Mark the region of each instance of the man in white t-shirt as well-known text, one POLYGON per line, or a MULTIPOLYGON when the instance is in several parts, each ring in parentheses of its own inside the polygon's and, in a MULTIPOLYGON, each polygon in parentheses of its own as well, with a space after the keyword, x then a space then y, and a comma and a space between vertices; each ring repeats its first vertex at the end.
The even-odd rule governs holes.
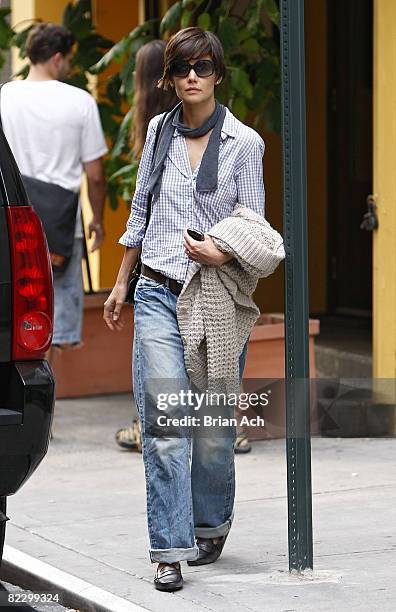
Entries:
MULTIPOLYGON (((54 184, 79 193, 83 172, 86 173, 89 199, 92 210, 92 218, 88 227, 89 236, 94 238, 91 251, 99 249, 104 237, 102 222, 105 193, 105 184, 102 157, 108 150, 106 145, 95 99, 86 91, 62 82, 69 73, 75 39, 73 35, 63 27, 55 24, 43 23, 32 29, 25 48, 31 63, 28 79, 5 83, 1 95, 1 114, 4 132, 15 157, 21 173, 54 184)), ((83 241, 80 206, 77 217, 73 256, 64 274, 54 278, 55 310, 53 345, 64 348, 80 344, 83 306, 83 290, 81 266, 83 241)))

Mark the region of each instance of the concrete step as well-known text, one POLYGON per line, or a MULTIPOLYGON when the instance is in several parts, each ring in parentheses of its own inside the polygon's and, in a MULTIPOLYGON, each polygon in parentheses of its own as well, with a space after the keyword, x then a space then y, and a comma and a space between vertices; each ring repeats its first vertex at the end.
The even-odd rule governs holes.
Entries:
POLYGON ((371 355, 355 353, 323 345, 318 344, 315 346, 316 376, 319 378, 372 378, 372 359, 371 355))

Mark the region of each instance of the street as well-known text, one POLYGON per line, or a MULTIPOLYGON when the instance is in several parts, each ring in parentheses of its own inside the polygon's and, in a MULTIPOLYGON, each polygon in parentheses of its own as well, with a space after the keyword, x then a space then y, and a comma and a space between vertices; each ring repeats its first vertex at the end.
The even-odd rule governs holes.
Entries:
MULTIPOLYGON (((120 600, 157 612, 170 607, 177 612, 235 612, 239 610, 281 612, 374 611, 395 612, 396 591, 393 574, 396 539, 393 514, 396 497, 396 439, 363 439, 313 438, 313 492, 314 572, 296 576, 288 573, 285 440, 254 442, 251 454, 236 456, 237 485, 235 521, 221 558, 214 564, 198 568, 183 566, 185 588, 173 595, 155 592, 152 582, 155 569, 148 558, 144 474, 141 455, 119 449, 114 440, 115 431, 129 422, 133 415, 131 399, 126 395, 58 401, 55 410, 54 437, 45 460, 18 494, 9 498, 6 544, 32 559, 32 563, 45 565, 45 573, 62 571, 87 583, 107 594, 118 598, 112 609, 120 611, 120 600)), ((88 592, 81 586, 79 595, 88 592)))

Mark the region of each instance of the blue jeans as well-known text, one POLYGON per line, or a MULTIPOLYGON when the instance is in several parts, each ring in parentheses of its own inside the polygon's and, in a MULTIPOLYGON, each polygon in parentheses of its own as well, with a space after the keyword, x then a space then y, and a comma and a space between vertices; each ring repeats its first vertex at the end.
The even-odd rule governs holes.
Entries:
MULTIPOLYGON (((188 385, 189 379, 185 369, 183 345, 178 326, 176 314, 177 297, 166 286, 142 276, 137 283, 135 295, 133 361, 133 388, 142 428, 142 448, 146 482, 148 528, 150 543, 150 558, 152 562, 172 562, 197 559, 199 551, 194 537, 213 538, 224 535, 230 530, 234 514, 235 479, 234 454, 235 428, 231 428, 233 433, 227 436, 157 437, 145 435, 145 413, 148 409, 148 402, 156 401, 147 391, 150 379, 166 379, 188 385)), ((241 379, 245 363, 247 347, 246 343, 239 362, 241 379)))
POLYGON ((82 270, 83 239, 75 237, 72 256, 68 266, 64 273, 60 276, 55 275, 53 280, 54 290, 54 329, 52 343, 56 345, 71 344, 77 344, 81 342, 81 334, 82 328, 84 296, 82 270))

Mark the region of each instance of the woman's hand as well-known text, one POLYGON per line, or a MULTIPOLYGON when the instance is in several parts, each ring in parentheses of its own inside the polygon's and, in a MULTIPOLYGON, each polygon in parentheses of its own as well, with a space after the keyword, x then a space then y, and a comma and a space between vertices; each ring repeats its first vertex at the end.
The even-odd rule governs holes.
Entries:
POLYGON ((122 319, 120 319, 121 312, 127 293, 127 283, 117 283, 114 287, 108 298, 104 304, 104 313, 103 318, 110 330, 116 330, 120 331, 123 327, 124 323, 122 319))
POLYGON ((194 240, 185 230, 183 234, 183 243, 185 250, 185 252, 189 259, 206 265, 215 266, 220 266, 234 258, 230 254, 224 253, 217 248, 209 235, 205 234, 205 239, 201 241, 194 240))
POLYGON ((135 268, 140 247, 125 247, 124 255, 120 267, 115 285, 110 295, 104 304, 104 313, 103 317, 106 324, 110 330, 121 330, 124 323, 120 317, 122 308, 127 294, 128 284, 128 280, 130 275, 130 271, 135 268))

